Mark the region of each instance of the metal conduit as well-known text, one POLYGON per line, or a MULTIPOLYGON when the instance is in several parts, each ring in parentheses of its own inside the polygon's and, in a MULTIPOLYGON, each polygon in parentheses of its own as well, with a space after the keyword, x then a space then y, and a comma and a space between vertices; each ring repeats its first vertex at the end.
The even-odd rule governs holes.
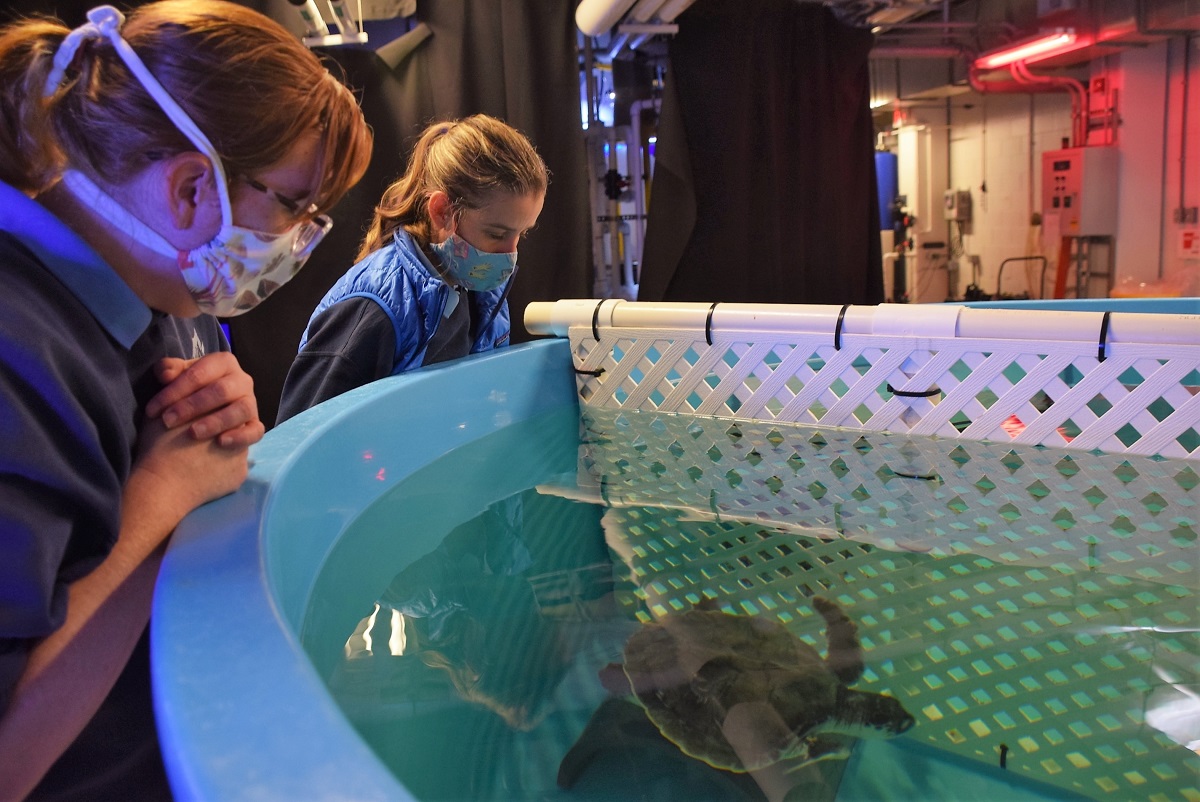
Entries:
POLYGON ((1081 147, 1086 145, 1086 130, 1088 110, 1087 90, 1078 80, 1065 77, 1053 77, 1032 74, 1024 61, 1018 61, 1010 65, 1010 72, 1017 82, 1063 89, 1071 93, 1072 99, 1072 132, 1073 146, 1081 147))

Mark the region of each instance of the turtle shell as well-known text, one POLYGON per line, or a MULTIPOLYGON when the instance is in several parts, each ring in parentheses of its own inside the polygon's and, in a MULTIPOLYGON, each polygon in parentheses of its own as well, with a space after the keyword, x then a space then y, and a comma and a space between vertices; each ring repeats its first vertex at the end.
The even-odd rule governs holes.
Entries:
POLYGON ((624 647, 624 672, 633 692, 661 733, 687 754, 718 768, 739 772, 753 770, 793 757, 806 758, 810 744, 805 735, 833 717, 841 682, 817 652, 775 621, 760 617, 734 615, 710 609, 695 608, 645 625, 631 636, 624 647))

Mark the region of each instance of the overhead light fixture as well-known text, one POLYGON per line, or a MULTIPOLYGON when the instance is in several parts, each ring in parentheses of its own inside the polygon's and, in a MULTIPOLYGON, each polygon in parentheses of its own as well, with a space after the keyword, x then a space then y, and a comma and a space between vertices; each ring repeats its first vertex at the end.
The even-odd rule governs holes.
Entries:
POLYGON ((1029 62, 1041 60, 1077 49, 1082 45, 1072 29, 1057 29, 1057 30, 1007 45, 1003 48, 983 54, 974 61, 975 68, 986 69, 994 69, 1020 61, 1029 62))

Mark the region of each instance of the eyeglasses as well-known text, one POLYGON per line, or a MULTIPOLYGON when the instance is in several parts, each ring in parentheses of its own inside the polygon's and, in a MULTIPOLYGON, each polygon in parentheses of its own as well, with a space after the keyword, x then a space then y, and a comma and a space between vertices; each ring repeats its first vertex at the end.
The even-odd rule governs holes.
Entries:
POLYGON ((241 174, 237 177, 251 188, 270 197, 288 211, 293 217, 311 219, 318 215, 320 209, 314 204, 309 204, 305 206, 300 202, 284 195, 270 188, 247 175, 241 174))

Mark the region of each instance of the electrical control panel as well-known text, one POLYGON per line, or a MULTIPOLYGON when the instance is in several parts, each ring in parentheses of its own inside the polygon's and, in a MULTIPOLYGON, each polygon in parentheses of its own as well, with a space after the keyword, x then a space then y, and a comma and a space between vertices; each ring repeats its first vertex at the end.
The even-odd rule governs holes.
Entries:
POLYGON ((944 194, 944 219, 948 221, 954 221, 966 223, 971 221, 971 195, 969 190, 946 190, 944 194))
POLYGON ((1042 210, 1044 227, 1054 216, 1060 235, 1072 237, 1095 236, 1111 236, 1116 233, 1117 211, 1117 152, 1115 147, 1080 147, 1044 152, 1042 156, 1042 210))

